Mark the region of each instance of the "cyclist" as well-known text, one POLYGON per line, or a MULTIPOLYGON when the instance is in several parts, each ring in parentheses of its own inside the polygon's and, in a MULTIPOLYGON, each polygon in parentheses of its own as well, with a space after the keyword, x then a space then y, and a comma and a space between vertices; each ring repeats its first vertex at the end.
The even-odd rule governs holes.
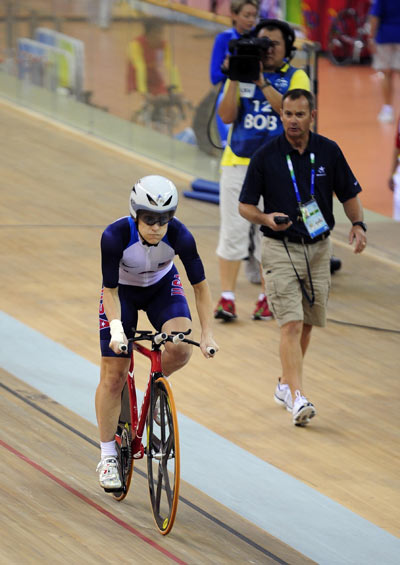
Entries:
MULTIPOLYGON (((183 263, 189 280, 193 287, 197 311, 201 327, 200 347, 204 356, 209 359, 208 346, 218 350, 212 334, 212 306, 211 297, 202 262, 198 254, 194 237, 185 226, 175 216, 178 200, 177 188, 169 179, 154 174, 139 179, 132 189, 130 197, 130 215, 119 219, 108 226, 102 234, 101 243, 103 286, 100 302, 100 327, 101 363, 100 381, 96 393, 96 411, 101 443, 101 460, 97 468, 100 484, 103 488, 117 490, 121 488, 114 436, 120 412, 121 393, 129 370, 130 354, 120 354, 120 346, 128 343, 128 338, 132 337, 137 324, 139 310, 145 311, 149 320, 155 329, 167 333, 191 330, 191 315, 179 274, 173 262, 174 256, 178 255, 183 263)), ((185 365, 191 357, 192 346, 185 343, 176 344, 166 343, 162 356, 162 368, 164 375, 168 376, 185 365)))

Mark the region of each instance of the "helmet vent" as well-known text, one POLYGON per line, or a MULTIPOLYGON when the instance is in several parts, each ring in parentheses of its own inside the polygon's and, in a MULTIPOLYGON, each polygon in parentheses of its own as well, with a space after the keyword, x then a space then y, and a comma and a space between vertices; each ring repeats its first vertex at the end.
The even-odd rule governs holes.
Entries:
POLYGON ((147 193, 146 195, 148 200, 151 205, 156 206, 157 206, 157 202, 147 193))
POLYGON ((166 200, 168 201, 164 202, 163 206, 165 206, 169 205, 172 199, 172 195, 166 200))

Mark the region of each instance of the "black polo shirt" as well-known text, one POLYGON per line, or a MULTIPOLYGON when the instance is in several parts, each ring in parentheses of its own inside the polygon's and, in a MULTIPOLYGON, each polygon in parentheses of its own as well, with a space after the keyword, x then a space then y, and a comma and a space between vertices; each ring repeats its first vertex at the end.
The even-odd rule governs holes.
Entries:
POLYGON ((333 193, 342 203, 354 197, 361 191, 361 187, 352 172, 339 146, 333 141, 320 135, 310 132, 309 144, 302 155, 290 145, 283 133, 258 149, 251 159, 239 199, 241 203, 257 205, 261 195, 264 200, 264 213, 280 212, 288 215, 293 223, 285 232, 276 232, 265 226, 261 226, 261 230, 266 236, 281 239, 286 236, 310 238, 303 222, 299 217, 299 209, 291 176, 288 167, 286 156, 290 155, 302 203, 309 201, 311 197, 311 167, 310 154, 315 153, 315 192, 314 196, 325 219, 330 229, 334 228, 333 203, 333 193))

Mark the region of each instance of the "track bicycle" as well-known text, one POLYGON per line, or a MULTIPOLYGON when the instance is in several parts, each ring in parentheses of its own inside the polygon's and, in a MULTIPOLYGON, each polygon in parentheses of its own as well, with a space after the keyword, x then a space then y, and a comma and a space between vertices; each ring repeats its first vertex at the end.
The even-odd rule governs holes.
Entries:
POLYGON ((338 65, 357 64, 370 61, 371 55, 368 43, 369 35, 369 30, 368 17, 370 2, 364 0, 356 2, 348 2, 348 6, 344 9, 338 12, 337 16, 333 19, 329 30, 327 51, 330 59, 334 64, 338 65))
POLYGON ((150 127, 155 130, 173 137, 176 127, 187 118, 188 112, 192 113, 194 109, 192 103, 183 96, 182 93, 176 92, 176 87, 170 86, 167 93, 156 96, 152 96, 145 100, 141 108, 140 108, 132 114, 131 121, 138 124, 146 127, 150 127))
MULTIPOLYGON (((161 534, 166 535, 171 531, 175 519, 179 496, 180 474, 180 456, 178 422, 174 399, 168 379, 162 374, 161 359, 162 347, 167 341, 176 344, 183 342, 198 346, 199 343, 186 338, 191 331, 168 333, 136 330, 134 337, 128 340, 132 345, 130 365, 121 400, 121 411, 115 436, 120 469, 122 490, 109 490, 117 501, 121 501, 127 496, 131 483, 134 464, 135 460, 147 456, 147 474, 151 506, 156 524, 161 534), (138 410, 134 374, 134 352, 138 352, 150 360, 151 367, 148 381, 140 412, 138 410), (151 349, 144 346, 139 341, 151 341, 151 349), (146 426, 146 446, 143 445, 143 436, 146 426)), ((209 355, 215 355, 215 349, 208 348, 209 355)), ((128 349, 125 344, 119 348, 125 353, 128 349)))

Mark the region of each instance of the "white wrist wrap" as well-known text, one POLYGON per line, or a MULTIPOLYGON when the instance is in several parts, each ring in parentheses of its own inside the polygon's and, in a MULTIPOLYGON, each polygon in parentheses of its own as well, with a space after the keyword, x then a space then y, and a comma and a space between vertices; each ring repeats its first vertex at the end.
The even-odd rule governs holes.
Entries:
POLYGON ((112 339, 117 341, 121 340, 122 342, 122 336, 124 332, 121 320, 117 319, 113 319, 110 323, 110 329, 111 337, 112 339))

